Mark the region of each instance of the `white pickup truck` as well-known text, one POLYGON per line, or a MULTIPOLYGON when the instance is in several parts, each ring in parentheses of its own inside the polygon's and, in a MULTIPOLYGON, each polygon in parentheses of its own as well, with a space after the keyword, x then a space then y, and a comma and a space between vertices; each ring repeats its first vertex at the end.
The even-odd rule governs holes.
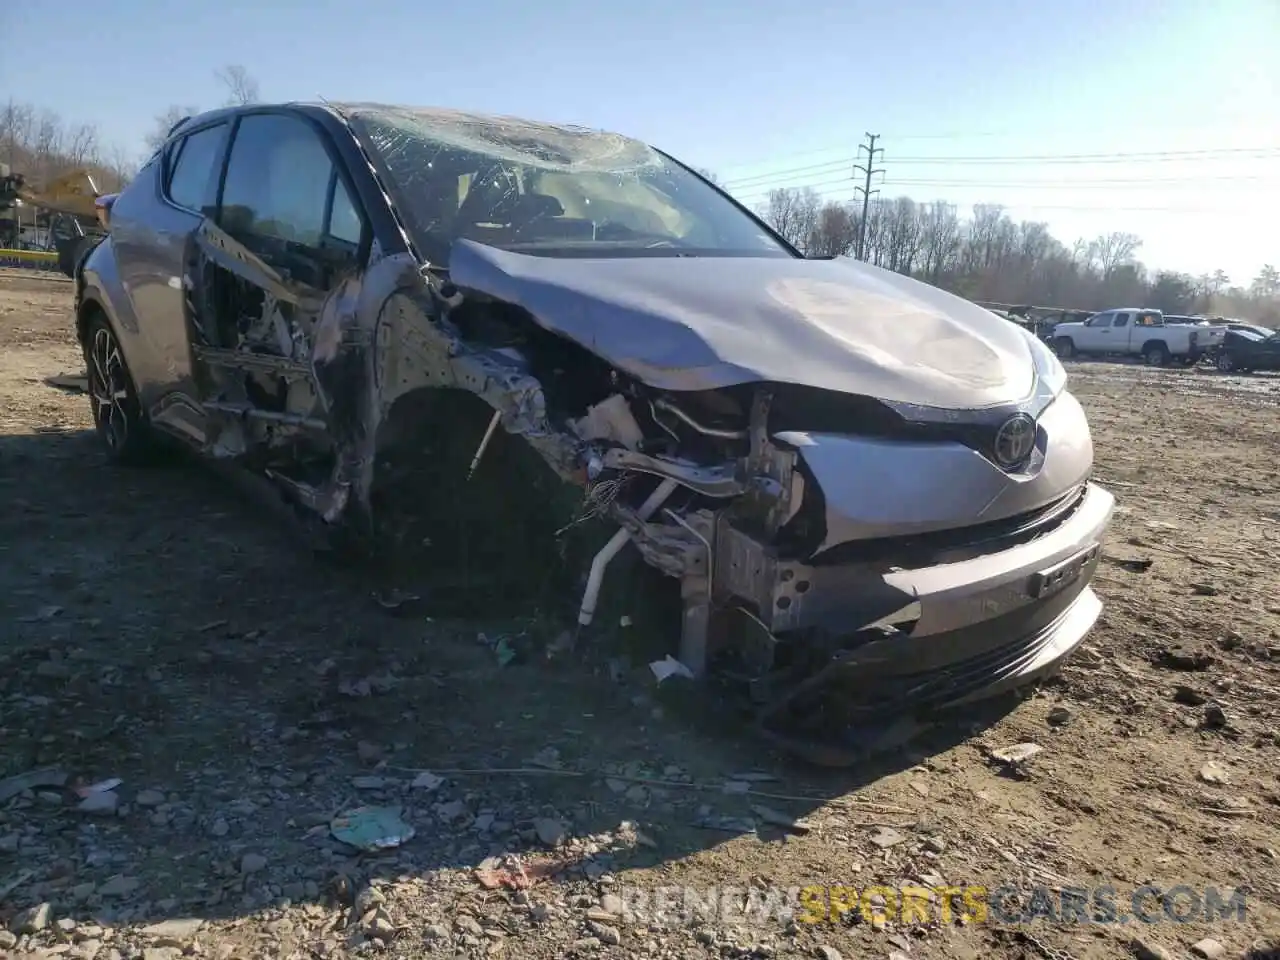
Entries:
POLYGON ((1149 365, 1163 366, 1174 360, 1190 366, 1221 346, 1226 332, 1226 326, 1201 323, 1169 323, 1158 309, 1119 308, 1096 313, 1083 322, 1061 323, 1054 328, 1052 343, 1058 355, 1064 359, 1079 355, 1102 355, 1109 354, 1140 355, 1149 365))

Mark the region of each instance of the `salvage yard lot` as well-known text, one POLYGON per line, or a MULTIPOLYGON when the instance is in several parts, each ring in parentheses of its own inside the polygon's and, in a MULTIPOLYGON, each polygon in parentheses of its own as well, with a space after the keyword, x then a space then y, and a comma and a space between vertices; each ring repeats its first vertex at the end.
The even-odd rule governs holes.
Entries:
POLYGON ((993 722, 926 732, 872 769, 826 773, 784 762, 740 731, 733 709, 675 679, 656 688, 646 663, 666 650, 592 645, 551 656, 523 623, 449 620, 387 615, 359 575, 320 565, 215 475, 186 465, 134 472, 107 468, 91 434, 87 399, 45 381, 82 368, 70 331, 70 285, 10 271, 0 277, 0 779, 53 766, 70 779, 0 800, 0 928, 0 953, 166 958, 197 945, 207 957, 304 956, 372 952, 395 956, 768 956, 935 957, 1129 957, 1136 937, 1177 957, 1208 936, 1237 958, 1280 924, 1280 379, 1101 364, 1071 365, 1071 383, 1092 417, 1099 477, 1120 499, 1097 586, 1107 606, 1101 624, 1062 677, 993 722), (834 925, 733 917, 679 924, 615 913, 639 891, 672 886, 767 891, 821 885, 1115 887, 1122 907, 1141 885, 1245 891, 1246 917, 1143 924, 869 923, 855 909, 834 925), (329 835, 330 818, 362 803, 399 807, 416 836, 394 850, 360 855, 329 835), (527 891, 487 890, 474 873, 485 859, 509 853, 564 869, 527 891), (110 778, 124 781, 102 803, 110 815, 77 812, 73 786, 110 778), (1043 749, 1014 777, 991 762, 991 750, 1032 741, 1043 749), (804 819, 800 830, 778 828, 779 814, 804 819))

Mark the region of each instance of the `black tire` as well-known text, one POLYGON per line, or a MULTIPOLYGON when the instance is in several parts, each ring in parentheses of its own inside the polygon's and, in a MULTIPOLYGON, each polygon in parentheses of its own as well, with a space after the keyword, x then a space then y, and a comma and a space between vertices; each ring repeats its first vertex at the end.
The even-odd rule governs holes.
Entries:
POLYGON ((1054 340, 1054 350, 1058 357, 1062 359, 1072 359, 1075 355, 1075 350, 1074 341, 1066 337, 1062 337, 1054 340))
POLYGON ((1146 345, 1143 350, 1143 358, 1147 365, 1157 367, 1163 367, 1170 361, 1170 353, 1167 346, 1163 343, 1155 342, 1146 345))
POLYGON ((139 465, 153 461, 158 448, 149 422, 143 410, 117 338, 105 316, 100 311, 91 317, 85 329, 83 346, 91 409, 96 429, 109 461, 121 465, 139 465))
POLYGON ((1224 373, 1230 373, 1236 370, 1235 360, 1229 353, 1223 352, 1218 355, 1216 359, 1216 366, 1218 370, 1224 373))

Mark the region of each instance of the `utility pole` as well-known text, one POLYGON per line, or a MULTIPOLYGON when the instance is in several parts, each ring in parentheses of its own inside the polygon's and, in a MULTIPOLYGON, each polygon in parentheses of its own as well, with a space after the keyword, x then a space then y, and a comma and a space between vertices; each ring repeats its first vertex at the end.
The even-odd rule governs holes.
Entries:
POLYGON ((865 186, 855 187, 855 194, 860 191, 863 199, 862 215, 859 227, 856 256, 858 260, 865 260, 865 245, 870 197, 880 191, 871 189, 872 175, 878 173, 884 173, 883 169, 874 169, 876 154, 883 155, 884 150, 875 146, 879 138, 878 134, 866 133, 869 144, 860 144, 858 150, 859 159, 863 150, 867 151, 868 160, 866 165, 855 164, 854 171, 865 174, 865 186))

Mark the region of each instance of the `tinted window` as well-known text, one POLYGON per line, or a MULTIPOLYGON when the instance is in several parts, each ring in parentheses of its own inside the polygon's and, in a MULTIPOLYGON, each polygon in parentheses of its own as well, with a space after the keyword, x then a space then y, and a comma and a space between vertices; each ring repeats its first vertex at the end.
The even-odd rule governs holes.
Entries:
POLYGON ((221 220, 225 230, 241 239, 255 238, 282 241, 318 249, 325 246, 331 195, 334 238, 356 246, 361 238, 362 221, 316 130, 299 118, 281 115, 249 115, 240 121, 231 149, 221 205, 221 220))
POLYGON ((222 157, 222 148, 227 130, 227 124, 220 124, 189 135, 175 145, 171 154, 168 194, 172 202, 189 209, 205 212, 212 206, 213 192, 216 185, 215 171, 222 157))
POLYGON ((1109 326, 1111 321, 1111 314, 1098 314, 1087 321, 1087 326, 1104 327, 1109 326))
POLYGON ((426 258, 446 263, 453 242, 464 239, 527 254, 564 257, 711 256, 789 257, 793 255, 738 206, 692 172, 640 142, 601 132, 520 122, 496 123, 486 119, 427 111, 390 109, 356 112, 351 119, 353 128, 386 169, 396 201, 426 258))
POLYGON ((1125 327, 1129 322, 1130 317, 1128 313, 1117 314, 1113 322, 1113 327, 1125 327))

